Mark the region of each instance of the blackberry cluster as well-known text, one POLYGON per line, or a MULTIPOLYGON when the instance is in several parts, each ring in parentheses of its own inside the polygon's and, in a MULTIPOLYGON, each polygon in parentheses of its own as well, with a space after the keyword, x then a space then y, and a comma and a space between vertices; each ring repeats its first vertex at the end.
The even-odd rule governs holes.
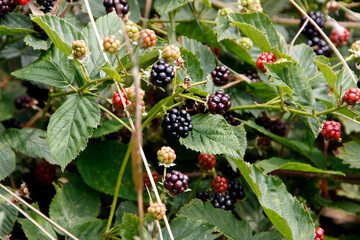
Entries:
MULTIPOLYGON (((302 32, 304 35, 310 39, 320 36, 320 34, 318 31, 311 22, 308 22, 306 26, 304 28, 302 32)), ((316 11, 314 12, 309 12, 309 17, 313 19, 322 30, 326 29, 325 28, 325 17, 320 11, 316 11)), ((304 16, 301 18, 300 27, 303 25, 307 18, 304 16)))
POLYGON ((341 135, 341 125, 339 122, 331 121, 326 121, 323 126, 322 132, 321 133, 326 140, 339 140, 341 135))
POLYGON ((30 96, 24 95, 21 96, 15 99, 15 107, 18 109, 26 108, 30 108, 32 106, 33 100, 30 96))
POLYGON ((56 167, 53 165, 44 160, 43 160, 36 166, 35 170, 35 174, 36 178, 41 184, 45 185, 49 185, 55 180, 56 176, 56 167))
POLYGON ((0 0, 0 18, 4 17, 8 12, 12 11, 13 7, 13 4, 11 4, 11 0, 0 0))
POLYGON ((241 116, 241 115, 235 112, 231 111, 226 113, 223 116, 227 122, 229 124, 233 126, 237 126, 241 124, 241 122, 235 118, 240 118, 241 116))
POLYGON ((219 114, 223 115, 224 114, 229 110, 231 106, 230 97, 229 95, 224 93, 220 90, 214 93, 216 94, 211 94, 207 102, 209 109, 210 112, 214 114, 219 114))
POLYGON ((280 119, 272 120, 265 116, 261 117, 258 117, 255 121, 256 124, 263 127, 267 130, 275 134, 280 136, 284 136, 286 133, 288 128, 285 122, 280 119))
MULTIPOLYGON (((149 188, 153 187, 151 185, 151 184, 149 176, 146 171, 143 174, 144 187, 145 186, 149 188)), ((159 176, 158 172, 152 170, 151 173, 154 180, 155 184, 157 184, 159 177, 159 176)))
POLYGON ((172 195, 177 195, 184 192, 188 187, 188 184, 189 178, 187 175, 183 174, 178 171, 174 170, 170 171, 172 172, 166 174, 165 176, 165 180, 163 184, 164 188, 168 190, 172 195))
POLYGON ((241 174, 238 168, 236 172, 235 172, 229 163, 227 163, 222 167, 221 171, 223 175, 230 179, 234 179, 240 176, 241 174))
POLYGON ((317 229, 316 227, 315 234, 316 235, 314 239, 315 240, 323 240, 325 231, 321 228, 319 226, 317 229))
POLYGON ((44 7, 44 10, 42 11, 50 12, 56 1, 57 0, 36 0, 36 2, 40 5, 44 7))
POLYGON ((219 193, 215 194, 210 197, 210 201, 215 208, 220 208, 224 210, 230 211, 234 209, 234 202, 232 198, 228 195, 223 195, 222 193, 219 193))
POLYGON ((247 77, 253 82, 257 82, 261 80, 260 79, 258 75, 256 70, 250 69, 246 69, 248 70, 245 70, 243 74, 247 77))
POLYGON ((228 187, 226 191, 225 190, 225 194, 230 196, 234 201, 239 199, 240 200, 244 199, 245 195, 243 187, 240 184, 237 180, 233 180, 228 182, 228 187))
POLYGON ((205 192, 200 192, 196 193, 196 198, 197 198, 203 201, 204 202, 206 202, 209 198, 209 196, 210 198, 209 193, 205 192))
POLYGON ((23 128, 21 122, 20 122, 14 118, 13 118, 6 120, 1 122, 1 123, 4 127, 5 129, 12 128, 16 128, 21 129, 23 128))
POLYGON ((306 42, 306 44, 313 48, 314 52, 318 55, 322 55, 328 57, 332 54, 331 53, 330 49, 327 44, 326 41, 323 40, 318 38, 319 37, 314 37, 306 42))
POLYGON ((127 1, 128 0, 104 0, 103 4, 105 7, 107 13, 108 13, 115 11, 122 19, 129 11, 129 5, 127 1))
POLYGON ((214 85, 218 86, 222 86, 228 83, 229 81, 230 70, 229 69, 227 66, 217 66, 211 73, 211 74, 213 81, 214 85))
POLYGON ((159 60, 157 64, 153 65, 152 68, 151 72, 150 79, 153 84, 157 86, 164 87, 172 81, 172 80, 175 76, 175 74, 173 66, 167 63, 163 60, 159 60))
POLYGON ((189 135, 189 131, 192 131, 193 127, 191 123, 192 119, 190 115, 184 110, 172 109, 166 113, 163 119, 162 126, 165 132, 166 133, 170 135, 175 139, 179 139, 180 137, 185 138, 189 135))

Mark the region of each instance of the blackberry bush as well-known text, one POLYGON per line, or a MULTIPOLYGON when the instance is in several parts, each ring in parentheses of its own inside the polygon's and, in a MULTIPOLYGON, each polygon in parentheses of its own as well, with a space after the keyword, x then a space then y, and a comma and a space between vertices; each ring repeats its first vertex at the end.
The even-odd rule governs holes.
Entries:
POLYGON ((190 131, 192 131, 193 127, 191 123, 192 119, 190 115, 184 110, 172 109, 165 114, 164 119, 163 117, 162 128, 163 128, 165 133, 169 135, 174 139, 185 138, 188 136, 190 131))

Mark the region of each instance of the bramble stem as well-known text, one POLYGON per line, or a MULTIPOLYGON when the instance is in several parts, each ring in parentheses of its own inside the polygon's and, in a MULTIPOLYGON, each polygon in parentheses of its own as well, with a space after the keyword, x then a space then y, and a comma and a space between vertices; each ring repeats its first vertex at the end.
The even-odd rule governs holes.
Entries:
POLYGON ((132 128, 122 120, 119 118, 117 116, 107 109, 100 104, 99 105, 100 109, 101 109, 108 114, 113 118, 123 125, 125 127, 131 132, 133 132, 132 128))
POLYGON ((205 104, 206 102, 194 97, 188 96, 190 95, 183 94, 179 94, 180 97, 181 95, 181 97, 196 101, 201 103, 205 104))

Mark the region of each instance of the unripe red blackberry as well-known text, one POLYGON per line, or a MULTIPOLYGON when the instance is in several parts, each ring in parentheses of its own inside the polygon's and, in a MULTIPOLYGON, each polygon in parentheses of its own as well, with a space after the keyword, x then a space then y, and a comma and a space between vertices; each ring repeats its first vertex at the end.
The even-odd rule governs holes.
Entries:
POLYGON ((55 180, 56 176, 56 167, 53 165, 44 160, 43 160, 36 166, 35 170, 35 174, 36 178, 41 184, 45 185, 49 185, 55 180))
POLYGON ((215 167, 216 163, 216 159, 214 155, 213 154, 201 153, 200 153, 198 157, 198 162, 200 169, 205 170, 210 170, 215 167))
POLYGON ((184 192, 188 187, 188 185, 189 177, 186 175, 181 173, 181 172, 174 170, 170 171, 172 172, 166 174, 165 176, 165 180, 163 184, 165 189, 167 189, 171 195, 177 195, 184 192))
POLYGON ((341 125, 339 122, 331 121, 326 121, 323 126, 322 132, 321 133, 327 141, 328 140, 339 140, 341 135, 341 125))
POLYGON ((227 122, 229 124, 233 126, 237 126, 241 124, 242 123, 238 120, 237 119, 241 117, 241 115, 235 112, 231 111, 228 112, 223 115, 223 116, 227 122))
POLYGON ((33 105, 33 101, 34 99, 29 96, 25 95, 23 95, 15 99, 15 107, 18 109, 27 108, 31 108, 33 105))
POLYGON ((340 10, 340 8, 339 4, 335 1, 329 1, 328 3, 327 1, 326 7, 328 10, 329 11, 336 11, 340 10))
POLYGON ((214 85, 218 86, 222 86, 228 83, 229 81, 230 71, 228 67, 226 66, 217 66, 211 73, 211 74, 213 81, 214 85))
MULTIPOLYGON (((126 94, 130 102, 131 102, 129 107, 129 111, 134 114, 136 105, 135 98, 135 87, 136 86, 132 85, 130 87, 125 89, 126 94)), ((143 101, 145 95, 145 91, 140 88, 139 89, 139 94, 140 100, 139 98, 140 103, 139 103, 142 109, 142 112, 145 112, 145 104, 144 99, 143 101)))
POLYGON ((104 0, 103 3, 103 4, 105 7, 107 13, 109 13, 113 11, 117 11, 116 12, 120 18, 124 18, 124 17, 129 11, 129 5, 127 1, 128 0, 104 0))
POLYGON ((175 76, 175 74, 173 66, 167 63, 163 60, 161 60, 152 66, 152 69, 150 75, 150 79, 153 84, 157 86, 164 87, 172 81, 175 76))
POLYGON ((214 193, 221 193, 225 192, 228 186, 227 187, 227 182, 225 178, 223 177, 218 176, 212 181, 211 186, 211 188, 214 193))
POLYGON ((338 27, 333 28, 332 33, 331 31, 330 39, 334 44, 336 46, 344 46, 349 42, 350 34, 349 30, 348 30, 345 28, 340 26, 336 26, 338 27))
POLYGON ((120 47, 120 41, 116 39, 116 36, 112 35, 108 36, 103 39, 103 46, 106 51, 110 53, 115 53, 120 47))
POLYGON ((229 181, 228 184, 227 191, 226 189, 225 194, 230 196, 232 199, 237 200, 239 199, 240 200, 244 199, 245 197, 244 189, 243 188, 238 181, 234 180, 235 181, 229 181))
POLYGON ((0 0, 0 18, 4 17, 8 12, 12 11, 13 7, 12 3, 11 5, 11 0, 0 0))
POLYGON ((230 97, 228 94, 224 94, 221 90, 218 90, 215 94, 211 94, 209 97, 207 102, 209 111, 214 114, 219 114, 223 115, 224 114, 229 110, 231 106, 230 97))
POLYGON ((162 52, 161 57, 167 62, 173 62, 180 58, 181 56, 180 48, 176 46, 172 45, 168 45, 170 46, 165 47, 163 51, 162 52))
POLYGON ((13 0, 13 3, 16 5, 25 5, 30 1, 32 0, 13 0))
POLYGON ((86 42, 83 40, 77 40, 72 43, 72 45, 73 55, 75 59, 81 59, 86 56, 86 54, 88 50, 87 45, 86 47, 86 42))
MULTIPOLYGON (((144 187, 145 186, 149 188, 153 188, 152 187, 149 176, 146 171, 143 174, 144 187)), ((152 169, 151 173, 154 180, 155 184, 157 184, 159 177, 159 175, 157 171, 153 171, 152 169)))
POLYGON ((342 99, 345 102, 349 105, 355 106, 358 101, 360 100, 360 96, 359 89, 355 88, 350 88, 344 95, 342 99))
POLYGON ((256 70, 252 69, 248 69, 246 70, 245 70, 243 74, 247 77, 253 82, 257 82, 260 81, 260 77, 258 75, 256 70))
MULTIPOLYGON (((310 21, 306 24, 306 25, 302 32, 305 36, 311 39, 314 37, 316 37, 320 36, 320 33, 318 31, 310 21)), ((309 12, 309 17, 312 18, 321 29, 324 30, 325 26, 325 21, 326 21, 325 17, 321 12, 317 11, 315 12, 309 12)), ((305 22, 307 18, 304 15, 301 19, 300 26, 301 27, 305 22)))
POLYGON ((113 105, 115 109, 120 110, 124 110, 124 108, 128 106, 130 103, 127 97, 124 93, 122 89, 121 92, 121 97, 118 91, 113 95, 113 105), (125 107, 124 105, 125 103, 125 107))
POLYGON ((219 208, 225 210, 230 211, 234 209, 234 202, 230 196, 225 194, 225 195, 221 193, 216 193, 218 194, 215 194, 210 197, 210 201, 215 208, 219 208))
POLYGON ((176 155, 174 150, 170 147, 166 146, 162 146, 160 150, 158 150, 157 154, 157 158, 160 163, 166 166, 171 166, 175 160, 176 159, 176 155))
POLYGON ((148 207, 147 211, 151 218, 155 220, 159 220, 163 219, 166 213, 166 205, 163 203, 154 202, 148 207))
POLYGON ((315 236, 314 240, 323 240, 324 236, 324 232, 325 232, 322 228, 318 227, 319 228, 316 228, 315 232, 315 236))
POLYGON ((156 33, 152 30, 149 29, 145 29, 140 32, 140 41, 143 48, 148 48, 155 45, 157 38, 156 33))
POLYGON ((256 64, 260 71, 265 72, 267 71, 264 65, 264 62, 271 64, 275 62, 276 61, 276 57, 273 53, 263 52, 260 56, 256 62, 256 64))
POLYGON ((139 39, 140 35, 140 31, 139 30, 135 24, 135 23, 130 20, 128 20, 125 26, 127 34, 128 34, 130 40, 134 43, 136 43, 139 39))
POLYGON ((175 139, 179 139, 180 137, 185 138, 188 136, 190 131, 192 131, 193 127, 191 123, 192 119, 190 115, 184 110, 172 109, 166 113, 163 119, 162 125, 162 129, 163 127, 165 133, 169 135, 175 139))
POLYGON ((196 193, 196 198, 200 199, 201 200, 204 202, 206 202, 209 198, 209 193, 205 192, 200 192, 196 193))

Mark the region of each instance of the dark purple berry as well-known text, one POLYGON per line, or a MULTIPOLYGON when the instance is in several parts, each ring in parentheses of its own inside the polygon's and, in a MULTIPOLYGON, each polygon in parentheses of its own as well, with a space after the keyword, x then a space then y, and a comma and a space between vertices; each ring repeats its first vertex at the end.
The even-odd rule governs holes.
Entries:
POLYGON ((240 176, 241 174, 238 168, 236 172, 235 172, 229 163, 227 163, 222 167, 221 171, 223 175, 230 179, 234 179, 240 176))
POLYGON ((247 77, 253 82, 257 82, 261 80, 260 79, 258 75, 256 70, 250 69, 246 69, 248 70, 245 70, 243 74, 247 77))
POLYGON ((241 118, 241 115, 235 112, 231 111, 226 113, 223 116, 228 123, 229 124, 235 126, 237 126, 241 124, 242 123, 238 120, 237 119, 241 118))
POLYGON ((234 209, 234 202, 232 198, 228 195, 223 195, 222 193, 219 193, 215 194, 210 197, 210 201, 215 208, 220 208, 224 210, 230 211, 234 209))
POLYGON ((211 74, 213 81, 214 85, 218 86, 222 86, 228 83, 229 81, 230 72, 228 67, 226 66, 217 66, 211 73, 211 74))
POLYGON ((0 0, 0 18, 4 17, 6 14, 7 13, 13 10, 14 7, 12 3, 11 5, 11 0, 0 0))
POLYGON ((269 118, 265 116, 261 116, 263 117, 258 117, 255 121, 256 124, 263 127, 267 130, 275 134, 280 136, 284 136, 286 133, 288 128, 286 124, 283 120, 280 119, 272 120, 269 118))
POLYGON ((30 96, 24 95, 21 96, 16 99, 15 100, 15 107, 18 109, 26 108, 30 108, 32 106, 33 100, 30 96))
POLYGON ((117 11, 116 12, 122 19, 129 11, 129 5, 127 1, 128 0, 104 0, 103 3, 105 7, 107 13, 109 13, 113 11, 117 11))
POLYGON ((163 60, 160 60, 159 62, 152 66, 152 69, 150 75, 150 79, 153 84, 157 86, 164 87, 172 81, 172 80, 175 76, 175 74, 173 66, 167 63, 163 60))
POLYGON ((51 10, 51 9, 54 5, 56 1, 57 0, 36 0, 36 1, 39 5, 44 6, 45 10, 44 12, 50 10, 51 10))
POLYGON ((172 172, 166 174, 165 176, 165 180, 163 184, 165 189, 167 189, 168 190, 170 194, 175 195, 182 193, 188 188, 188 184, 189 178, 187 175, 185 175, 178 171, 174 170, 170 171, 172 172))
POLYGON ((11 128, 15 128, 22 129, 22 125, 21 122, 20 122, 14 118, 12 118, 1 122, 5 129, 11 128))
MULTIPOLYGON (((315 12, 311 12, 308 14, 310 18, 312 18, 323 31, 325 27, 325 17, 321 12, 317 11, 315 12)), ((302 32, 305 36, 309 38, 317 37, 321 34, 318 31, 311 22, 308 22, 302 32)), ((307 18, 304 16, 301 18, 300 27, 303 25, 307 18)))
POLYGON ((201 200, 204 202, 206 202, 209 198, 209 193, 205 192, 200 192, 196 193, 196 198, 200 199, 201 200))
POLYGON ((229 195, 233 200, 240 200, 244 199, 245 195, 243 187, 242 187, 238 181, 234 180, 228 182, 228 187, 226 191, 225 190, 225 194, 229 195))
POLYGON ((306 42, 306 44, 313 48, 314 52, 318 55, 322 55, 328 57, 332 54, 331 53, 330 49, 327 44, 324 40, 317 38, 319 37, 314 37, 306 42))
POLYGON ((216 114, 216 113, 219 114, 223 115, 229 110, 231 106, 230 97, 228 94, 224 94, 221 90, 218 90, 215 94, 211 94, 208 100, 208 108, 211 113, 216 114))

